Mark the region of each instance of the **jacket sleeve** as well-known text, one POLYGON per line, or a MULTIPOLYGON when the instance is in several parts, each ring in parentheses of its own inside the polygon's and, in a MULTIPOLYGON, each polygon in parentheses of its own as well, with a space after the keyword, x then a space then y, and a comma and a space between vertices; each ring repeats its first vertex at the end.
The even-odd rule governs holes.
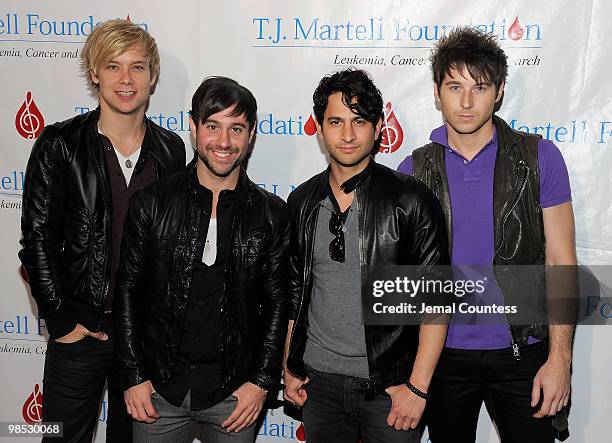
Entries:
POLYGON ((288 206, 291 222, 290 242, 288 268, 289 277, 288 288, 288 318, 294 321, 297 317, 300 305, 304 282, 303 279, 303 262, 299 249, 300 245, 299 238, 299 220, 297 216, 297 204, 293 194, 290 194, 288 201, 288 206))
MULTIPOLYGON (((443 212, 438 200, 423 184, 418 182, 418 203, 414 206, 413 219, 411 224, 412 232, 412 238, 410 254, 415 263, 419 268, 420 276, 428 280, 445 281, 454 279, 450 265, 449 245, 443 212)), ((454 299, 454 295, 443 292, 432 294, 425 293, 420 296, 420 302, 432 305, 451 305, 454 299)), ((423 323, 446 324, 449 320, 448 316, 427 315, 423 317, 423 323)))
POLYGON ((287 328, 286 304, 287 288, 287 257, 289 245, 290 224, 286 204, 283 203, 281 211, 277 216, 275 227, 271 235, 270 241, 265 260, 265 274, 263 280, 262 297, 262 311, 261 320, 263 325, 262 344, 261 348, 257 354, 257 360, 253 372, 249 377, 249 381, 267 390, 272 390, 277 387, 280 375, 283 350, 287 328))
POLYGON ((142 330, 143 326, 142 315, 143 303, 147 261, 147 247, 149 243, 150 223, 151 217, 147 210, 150 205, 145 202, 151 197, 142 192, 138 192, 134 196, 129 208, 124 227, 122 242, 120 264, 117 272, 113 304, 116 367, 120 383, 124 390, 148 380, 144 367, 144 362, 142 350, 142 330))
MULTIPOLYGON (((171 133, 174 139, 172 144, 173 156, 174 161, 170 175, 181 171, 185 168, 186 164, 186 152, 184 143, 181 137, 175 133, 171 133)), ((195 150, 194 152, 194 158, 195 156, 195 150)))
POLYGON ((77 324, 67 310, 65 303, 66 296, 63 278, 62 257, 64 222, 63 211, 66 193, 66 175, 68 164, 65 142, 51 127, 47 127, 34 144, 26 169, 23 197, 21 225, 22 235, 19 257, 26 271, 32 295, 37 304, 39 317, 44 319, 51 338, 59 338, 71 332, 77 324))
POLYGON ((410 254, 417 264, 425 266, 444 265, 450 265, 449 245, 445 227, 445 221, 442 209, 436 197, 420 181, 418 184, 418 203, 414 205, 413 218, 411 225, 412 231, 412 238, 410 254))

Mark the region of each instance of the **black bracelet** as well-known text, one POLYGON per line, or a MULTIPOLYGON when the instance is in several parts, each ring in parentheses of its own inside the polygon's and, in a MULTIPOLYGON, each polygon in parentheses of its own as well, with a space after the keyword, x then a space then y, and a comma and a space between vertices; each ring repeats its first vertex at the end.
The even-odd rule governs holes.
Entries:
POLYGON ((409 381, 408 380, 405 384, 411 392, 412 392, 419 397, 425 400, 428 400, 431 396, 431 395, 422 391, 417 388, 409 381))

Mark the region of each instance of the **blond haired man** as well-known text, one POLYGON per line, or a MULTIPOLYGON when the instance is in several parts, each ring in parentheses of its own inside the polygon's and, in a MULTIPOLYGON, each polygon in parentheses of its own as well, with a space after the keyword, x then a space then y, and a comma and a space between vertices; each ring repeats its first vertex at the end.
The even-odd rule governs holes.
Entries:
POLYGON ((125 411, 122 394, 113 381, 112 297, 125 216, 131 195, 149 183, 183 169, 185 162, 185 146, 178 136, 157 126, 145 117, 145 110, 159 75, 159 55, 155 40, 140 27, 125 20, 111 20, 100 25, 90 34, 81 53, 82 68, 91 90, 100 99, 97 110, 46 127, 34 145, 27 167, 23 199, 21 250, 19 256, 28 273, 32 294, 38 306, 38 315, 44 319, 50 336, 46 355, 43 391, 43 419, 47 422, 63 422, 63 442, 87 442, 92 440, 105 382, 109 381, 109 405, 107 425, 107 441, 117 442, 130 441, 131 421, 125 411))

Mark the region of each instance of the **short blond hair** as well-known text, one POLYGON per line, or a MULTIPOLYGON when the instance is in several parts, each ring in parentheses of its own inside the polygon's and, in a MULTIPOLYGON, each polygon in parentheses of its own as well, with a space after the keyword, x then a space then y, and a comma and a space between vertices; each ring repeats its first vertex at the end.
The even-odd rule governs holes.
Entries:
POLYGON ((160 61, 157 45, 153 37, 146 31, 139 26, 125 19, 108 20, 94 28, 93 32, 89 35, 81 52, 80 59, 81 68, 91 90, 97 94, 100 87, 91 80, 90 72, 95 72, 110 60, 124 53, 135 45, 140 45, 149 60, 149 68, 152 78, 159 79, 160 61))

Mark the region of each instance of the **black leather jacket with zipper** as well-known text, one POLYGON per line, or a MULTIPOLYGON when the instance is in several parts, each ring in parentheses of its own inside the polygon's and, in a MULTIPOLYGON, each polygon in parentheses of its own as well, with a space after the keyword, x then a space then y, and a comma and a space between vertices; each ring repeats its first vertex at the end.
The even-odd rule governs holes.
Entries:
MULTIPOLYGON (((359 225, 360 261, 362 266, 407 265, 449 265, 448 247, 443 217, 439 204, 433 195, 418 181, 372 161, 368 167, 370 171, 356 184, 355 193, 359 209, 359 225)), ((303 357, 307 336, 308 320, 307 315, 312 286, 312 257, 318 211, 329 176, 329 169, 300 185, 288 198, 292 224, 292 239, 290 261, 290 316, 294 323, 286 367, 294 375, 302 379, 306 376, 304 369, 303 357)), ((418 326, 377 326, 365 325, 366 346, 370 378, 364 387, 367 398, 382 392, 386 387, 402 383, 409 378, 418 346, 418 326)))
MULTIPOLYGON (((120 266, 118 271, 113 310, 115 321, 115 343, 117 355, 117 370, 124 390, 150 379, 154 385, 167 383, 176 363, 191 284, 202 217, 209 216, 197 192, 195 160, 182 172, 147 187, 135 195, 126 220, 120 266)), ((254 184, 242 169, 236 190, 241 193, 240 202, 234 212, 223 286, 220 297, 221 322, 218 352, 222 366, 223 378, 221 389, 228 395, 247 380, 267 390, 277 388, 280 377, 283 346, 286 335, 287 258, 290 230, 288 210, 284 201, 254 184)))
MULTIPOLYGON (((45 127, 33 147, 26 169, 21 223, 22 235, 19 257, 27 272, 32 295, 38 306, 38 316, 44 319, 51 338, 58 338, 70 333, 79 322, 91 331, 98 331, 102 320, 105 298, 108 294, 111 268, 112 240, 112 212, 111 188, 105 167, 97 125, 100 109, 45 127)), ((185 168, 185 147, 179 136, 145 119, 146 130, 142 148, 143 159, 149 156, 154 160, 157 180, 185 168)), ((138 162, 136 168, 144 166, 144 162, 138 162)))

